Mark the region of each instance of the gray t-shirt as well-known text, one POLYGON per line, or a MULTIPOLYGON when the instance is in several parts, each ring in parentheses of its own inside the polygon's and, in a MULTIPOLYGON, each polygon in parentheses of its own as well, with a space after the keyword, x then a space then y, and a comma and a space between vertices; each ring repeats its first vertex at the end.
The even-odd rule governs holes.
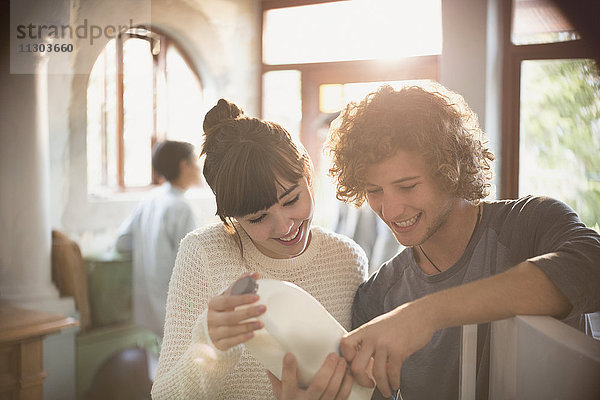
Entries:
MULTIPOLYGON (((528 196, 518 200, 498 201, 483 203, 483 216, 461 258, 449 269, 436 275, 426 275, 415 261, 412 248, 407 248, 385 264, 367 281, 359 287, 354 300, 352 326, 356 328, 372 319, 401 305, 432 293, 481 279, 504 271, 526 260, 533 262, 545 272, 573 305, 572 312, 562 321, 579 329, 583 329, 585 325, 583 313, 600 311, 600 236, 581 222, 575 212, 562 202, 549 198, 528 196)), ((458 399, 459 361, 461 327, 454 327, 437 331, 429 343, 403 362, 400 389, 404 400, 429 399, 458 399)), ((488 399, 489 353, 490 335, 489 324, 480 324, 478 332, 477 399, 488 399)), ((383 399, 377 390, 372 399, 383 399)))

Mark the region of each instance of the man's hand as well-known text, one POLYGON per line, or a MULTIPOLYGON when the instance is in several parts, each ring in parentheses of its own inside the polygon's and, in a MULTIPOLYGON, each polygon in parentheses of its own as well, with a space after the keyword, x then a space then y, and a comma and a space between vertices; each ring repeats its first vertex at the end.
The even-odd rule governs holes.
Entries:
POLYGON ((282 377, 281 381, 269 371, 266 371, 272 386, 275 397, 279 400, 346 400, 350 394, 352 388, 353 380, 351 376, 347 371, 347 365, 344 359, 333 353, 328 355, 325 361, 313 379, 309 387, 304 390, 298 387, 297 371, 295 358, 292 353, 287 353, 284 358, 283 362, 282 377))
POLYGON ((425 346, 437 330, 449 327, 470 324, 476 324, 508 318, 521 314, 530 315, 549 315, 559 318, 566 316, 570 311, 572 306, 567 298, 541 269, 534 264, 526 261, 506 271, 490 277, 433 293, 401 306, 374 319, 346 335, 341 342, 341 354, 351 365, 352 374, 358 383, 364 386, 369 386, 369 379, 366 371, 369 360, 373 356, 373 376, 380 391, 385 396, 391 396, 391 390, 400 388, 400 373, 403 362, 411 355, 425 346))
POLYGON ((341 352, 344 357, 351 365, 352 375, 360 385, 371 387, 372 381, 368 375, 368 368, 371 357, 373 358, 373 367, 372 372, 378 388, 384 397, 392 396, 392 391, 400 388, 400 375, 402 364, 409 356, 426 345, 431 339, 435 330, 430 325, 426 317, 408 303, 376 318, 346 335, 341 342, 341 352))

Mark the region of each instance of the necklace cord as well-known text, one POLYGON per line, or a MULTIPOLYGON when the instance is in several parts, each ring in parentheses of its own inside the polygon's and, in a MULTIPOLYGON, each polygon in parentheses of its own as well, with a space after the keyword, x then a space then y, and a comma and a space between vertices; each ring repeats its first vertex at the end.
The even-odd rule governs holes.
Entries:
MULTIPOLYGON (((470 243, 475 232, 480 222, 481 216, 481 204, 479 204, 478 207, 478 211, 476 223, 468 243, 470 243)), ((433 262, 428 256, 423 249, 421 245, 418 245, 418 246, 422 253, 429 262, 437 271, 441 273, 442 272, 433 262)))
POLYGON ((429 262, 437 271, 441 273, 442 272, 431 260, 424 251, 421 246, 420 244, 419 247, 419 248, 423 254, 429 262))

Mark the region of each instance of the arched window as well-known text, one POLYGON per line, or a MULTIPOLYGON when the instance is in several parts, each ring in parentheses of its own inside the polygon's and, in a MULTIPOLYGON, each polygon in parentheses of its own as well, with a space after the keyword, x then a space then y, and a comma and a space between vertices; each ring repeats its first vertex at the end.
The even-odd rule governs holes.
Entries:
POLYGON ((157 182, 153 177, 151 163, 151 149, 156 142, 167 139, 186 141, 199 148, 202 135, 202 113, 198 112, 202 106, 203 98, 201 81, 181 49, 168 37, 146 29, 134 28, 109 42, 97 59, 90 74, 87 91, 87 162, 88 194, 92 196, 106 196, 116 192, 147 187, 157 182))

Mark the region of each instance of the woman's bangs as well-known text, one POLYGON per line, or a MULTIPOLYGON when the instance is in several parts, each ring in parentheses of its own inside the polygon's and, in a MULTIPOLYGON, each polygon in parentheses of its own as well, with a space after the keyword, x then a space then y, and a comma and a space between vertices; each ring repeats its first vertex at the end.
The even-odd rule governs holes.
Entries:
POLYGON ((217 201, 218 206, 217 215, 239 217, 251 214, 267 209, 277 202, 277 187, 286 188, 282 181, 295 183, 303 176, 303 172, 299 165, 295 164, 284 155, 276 151, 250 151, 246 150, 240 155, 240 163, 227 163, 228 171, 223 171, 224 179, 218 179, 225 187, 217 191, 219 195, 217 201), (235 169, 234 165, 239 165, 239 169, 235 169))
POLYGON ((287 189, 290 183, 295 183, 305 175, 304 162, 297 154, 278 143, 271 147, 261 146, 255 143, 250 143, 233 151, 238 154, 231 154, 231 162, 224 163, 216 181, 220 187, 215 192, 217 196, 217 214, 223 216, 240 217, 258 212, 267 209, 277 202, 277 187, 287 189))
POLYGON ((298 182, 306 173, 303 159, 296 159, 296 161, 289 160, 290 155, 279 153, 272 158, 272 169, 274 172, 276 182, 278 186, 285 190, 288 188, 283 182, 283 181, 294 184, 298 182))
POLYGON ((223 190, 217 191, 220 195, 217 201, 218 207, 217 214, 234 217, 241 217, 268 208, 277 201, 277 191, 275 183, 275 178, 271 170, 267 168, 262 157, 247 157, 240 165, 239 170, 233 166, 237 163, 228 163, 227 179, 219 181, 223 182, 223 190))

